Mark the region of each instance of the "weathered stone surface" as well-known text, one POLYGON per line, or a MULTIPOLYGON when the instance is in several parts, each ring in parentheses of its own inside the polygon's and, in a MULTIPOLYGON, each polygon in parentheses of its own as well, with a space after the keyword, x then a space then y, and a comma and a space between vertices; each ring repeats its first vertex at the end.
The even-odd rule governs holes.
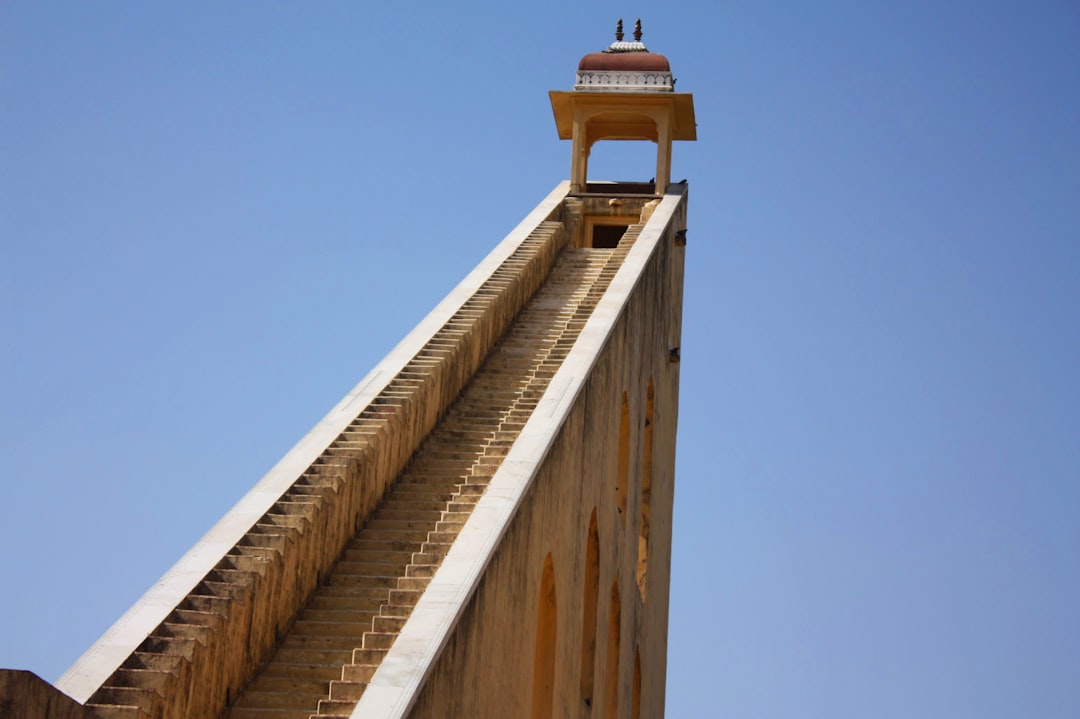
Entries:
POLYGON ((98 714, 75 701, 32 672, 19 670, 0 669, 0 717, 7 719, 102 719, 98 714))

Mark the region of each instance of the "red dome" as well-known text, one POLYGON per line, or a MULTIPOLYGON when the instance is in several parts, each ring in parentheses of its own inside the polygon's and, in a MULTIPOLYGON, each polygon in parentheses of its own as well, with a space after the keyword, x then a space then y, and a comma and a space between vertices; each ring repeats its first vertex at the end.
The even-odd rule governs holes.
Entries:
POLYGON ((583 57, 579 64, 578 71, 619 71, 642 72, 670 72, 670 66, 666 57, 658 53, 646 52, 594 52, 583 57))

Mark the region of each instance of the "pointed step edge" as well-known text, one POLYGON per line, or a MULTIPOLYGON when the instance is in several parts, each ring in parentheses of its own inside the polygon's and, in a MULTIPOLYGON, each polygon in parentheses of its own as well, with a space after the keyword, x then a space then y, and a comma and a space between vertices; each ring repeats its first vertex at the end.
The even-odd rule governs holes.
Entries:
POLYGON ((317 719, 324 719, 329 716, 332 717, 350 717, 353 709, 354 709, 357 701, 345 700, 337 700, 323 699, 319 703, 317 719))
POLYGON ((358 702, 369 683, 366 682, 347 681, 341 680, 335 680, 330 683, 329 697, 331 701, 350 701, 354 703, 358 702))
POLYGON ((150 719, 150 714, 143 711, 136 706, 124 705, 115 705, 96 703, 86 703, 85 707, 92 710, 99 719, 150 719))

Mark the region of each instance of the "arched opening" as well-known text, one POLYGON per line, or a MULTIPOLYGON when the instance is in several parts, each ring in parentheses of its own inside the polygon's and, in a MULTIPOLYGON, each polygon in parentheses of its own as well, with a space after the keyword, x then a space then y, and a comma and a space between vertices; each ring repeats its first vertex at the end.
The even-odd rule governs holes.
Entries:
POLYGON ((593 703, 594 689, 596 637, 596 626, 599 584, 599 542, 597 518, 597 511, 594 507, 590 520, 587 539, 583 607, 580 690, 583 703, 590 712, 593 703))
POLYGON ((583 143, 585 155, 580 180, 586 185, 589 176, 609 180, 632 180, 643 181, 650 175, 656 175, 654 168, 659 167, 658 144, 660 134, 656 119, 647 114, 624 108, 592 113, 585 122, 583 143), (642 142, 635 142, 638 148, 645 147, 648 151, 648 158, 631 157, 636 153, 627 153, 620 142, 620 148, 613 148, 610 140, 621 140, 652 141, 647 145, 642 142), (614 154, 631 160, 632 164, 616 160, 618 175, 598 176, 597 171, 610 172, 609 164, 614 154))
POLYGON ((612 587, 611 602, 609 617, 608 637, 606 661, 604 713, 605 719, 618 719, 619 664, 621 617, 621 605, 617 577, 612 587))
POLYGON ((629 478, 630 438, 630 420, 628 398, 625 390, 622 395, 617 463, 616 493, 617 507, 621 522, 625 527, 629 478))
POLYGON ((640 650, 635 647, 635 653, 633 673, 631 719, 640 719, 641 703, 641 673, 640 650))
POLYGON ((640 509, 640 520, 636 579, 643 602, 646 596, 650 523, 651 519, 651 490, 654 416, 654 379, 650 376, 647 389, 645 421, 644 425, 640 509))
POLYGON ((553 715, 556 647, 557 609, 556 591, 552 557, 550 553, 545 558, 542 574, 538 605, 534 663, 534 676, 532 694, 532 709, 531 718, 536 719, 550 719, 553 715))
POLYGON ((587 181, 597 182, 602 181, 645 183, 655 179, 657 146, 655 142, 646 140, 617 142, 603 141, 594 143, 590 149, 588 161, 587 181))
POLYGON ((591 148, 596 142, 603 140, 650 140, 657 143, 660 133, 657 118, 645 112, 624 106, 601 111, 593 112, 588 116, 586 123, 586 145, 591 148))

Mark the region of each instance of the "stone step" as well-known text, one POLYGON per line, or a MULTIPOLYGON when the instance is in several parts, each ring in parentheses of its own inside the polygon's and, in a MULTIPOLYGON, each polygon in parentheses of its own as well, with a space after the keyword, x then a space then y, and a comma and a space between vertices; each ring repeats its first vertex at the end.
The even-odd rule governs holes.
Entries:
POLYGON ((421 492, 437 494, 453 490, 454 485, 464 481, 478 454, 479 448, 459 448, 468 450, 458 460, 425 458, 413 461, 399 477, 394 486, 394 498, 416 499, 415 494, 421 492))
MULTIPOLYGON (((341 676, 342 664, 335 661, 311 664, 305 663, 288 663, 278 660, 276 656, 273 662, 267 665, 261 674, 259 678, 282 678, 290 681, 299 680, 318 680, 326 683, 341 676)), ((347 654, 348 660, 351 660, 351 652, 347 654)))
POLYGON ((308 719, 311 715, 311 709, 296 709, 280 708, 258 707, 234 707, 228 715, 228 719, 308 719))
POLYGON ((363 682, 336 680, 330 683, 329 699, 333 701, 349 701, 358 702, 367 686, 367 682, 363 682))
POLYGON ((231 601, 223 597, 189 594, 177 607, 181 609, 211 614, 215 614, 226 619, 229 615, 231 601))
POLYGON ((373 519, 366 523, 364 527, 373 526, 394 526, 390 525, 374 524, 380 522, 403 522, 407 524, 427 521, 434 522, 442 519, 444 505, 434 509, 400 508, 387 508, 384 504, 373 514, 373 519))
POLYGON ((356 636, 337 636, 333 635, 300 633, 296 631, 290 631, 278 651, 279 655, 283 650, 299 649, 304 650, 312 650, 322 652, 345 651, 353 649, 360 645, 361 638, 356 636))
POLYGON ((354 562, 358 564, 374 564, 398 565, 411 559, 412 551, 406 550, 390 550, 383 548, 370 549, 366 548, 355 548, 351 544, 343 555, 341 562, 354 562))
MULTIPOLYGON (((431 436, 431 440, 442 446, 452 446, 462 444, 477 444, 485 442, 493 437, 493 432, 486 428, 480 428, 453 426, 446 424, 441 424, 431 436)), ((475 379, 469 394, 480 387, 475 379)), ((421 451, 427 451, 426 445, 421 451)))
MULTIPOLYGON (((265 561, 276 562, 280 560, 281 555, 278 550, 266 547, 258 546, 253 546, 249 544, 236 544, 229 552, 227 556, 236 555, 246 556, 256 558, 260 558, 265 561)), ((258 537, 267 536, 269 535, 254 535, 258 537)))
POLYGON ((336 453, 344 453, 348 456, 355 456, 374 447, 370 439, 350 437, 346 432, 343 438, 336 439, 330 446, 330 449, 336 453))
POLYGON ((397 580, 397 589, 404 590, 422 591, 427 587, 430 582, 430 577, 403 577, 397 580))
POLYGON ((418 518, 414 516, 406 518, 390 518, 372 519, 365 523, 363 532, 367 532, 372 530, 409 532, 420 530, 430 531, 433 525, 441 520, 441 512, 430 518, 418 518))
MULTIPOLYGON (((429 441, 418 453, 401 477, 403 479, 416 475, 430 473, 436 476, 446 476, 466 468, 478 449, 485 440, 470 440, 447 436, 437 428, 429 441)), ((460 429, 481 429, 477 423, 456 413, 453 409, 444 420, 443 428, 460 429)), ((492 431, 487 427, 482 427, 486 431, 492 431)))
MULTIPOLYGON (((295 542, 300 533, 298 529, 294 527, 271 523, 267 522, 265 516, 261 521, 253 525, 246 536, 249 537, 252 544, 258 544, 264 541, 263 537, 275 538, 278 537, 285 537, 287 542, 295 542)), ((265 541, 276 542, 279 540, 271 539, 265 541)))
POLYGON ((310 711, 325 694, 321 691, 314 693, 291 691, 266 691, 255 689, 254 686, 244 692, 233 709, 244 708, 290 709, 310 711))
POLYGON ((301 480, 295 483, 283 496, 290 501, 306 501, 316 503, 319 501, 331 500, 338 495, 338 491, 335 485, 327 482, 309 482, 301 480))
POLYGON ((139 644, 138 651, 151 654, 179 656, 190 662, 194 654, 194 650, 197 643, 193 638, 173 637, 165 637, 152 635, 139 644))
POLYGON ((288 534, 283 533, 265 532, 261 531, 259 532, 250 532, 244 535, 238 546, 267 549, 281 553, 290 551, 292 540, 288 534))
POLYGON ((403 617, 377 616, 373 618, 372 627, 372 632, 387 633, 399 633, 408 619, 403 617))
POLYGON ((380 506, 380 511, 391 513, 406 512, 438 512, 440 513, 446 509, 447 501, 439 500, 424 500, 410 501, 402 499, 389 499, 380 506))
POLYGON ((250 684, 250 691, 294 693, 323 696, 328 692, 331 679, 323 680, 317 678, 286 676, 269 676, 262 674, 250 684))
POLYGON ((456 475, 452 478, 444 479, 433 479, 429 477, 417 477, 402 485, 403 492, 408 491, 415 497, 437 499, 448 503, 456 500, 462 491, 462 487, 474 481, 472 469, 474 463, 470 463, 470 467, 460 475, 456 475))
POLYGON ((332 575, 329 583, 319 588, 312 599, 321 598, 344 600, 322 606, 311 605, 314 609, 350 609, 361 611, 368 605, 368 601, 385 598, 392 587, 371 587, 361 583, 353 583, 338 581, 332 575))
POLYGON ((470 480, 471 462, 469 467, 451 476, 443 477, 434 477, 427 475, 419 475, 409 478, 407 482, 403 481, 401 494, 399 496, 417 501, 425 501, 429 500, 442 502, 441 509, 445 509, 446 503, 452 501, 459 492, 459 485, 470 480))
POLYGON ((314 611, 319 612, 328 611, 369 612, 377 610, 385 600, 387 596, 360 596, 355 592, 353 587, 334 587, 334 592, 328 591, 332 588, 324 588, 311 599, 303 611, 314 611))
POLYGON ((309 475, 305 474, 294 484, 292 490, 305 495, 321 498, 325 501, 334 501, 336 497, 340 495, 343 479, 325 475, 309 475))
POLYGON ((235 599, 241 599, 247 595, 247 588, 238 584, 232 584, 228 582, 219 582, 213 579, 208 579, 198 583, 188 596, 191 597, 214 597, 231 601, 235 599))
MULTIPOLYGON (((336 455, 332 452, 327 452, 320 456, 311 466, 311 470, 320 474, 342 476, 348 469, 353 460, 352 458, 336 455)), ((387 413, 387 417, 393 416, 393 413, 387 413)))
POLYGON ((372 538, 365 534, 361 534, 361 538, 354 540, 350 546, 350 550, 354 550, 376 552, 412 552, 417 550, 418 546, 423 540, 418 541, 414 540, 383 540, 372 538))
POLYGON ((438 565, 424 564, 409 564, 405 570, 405 577, 416 578, 429 578, 433 577, 438 568, 438 565))
MULTIPOLYGON (((443 542, 425 542, 421 547, 418 554, 422 554, 426 557, 431 556, 437 558, 431 563, 436 564, 440 564, 443 558, 449 550, 452 544, 443 542)), ((420 562, 415 555, 413 560, 420 562)))
POLYGON ((435 531, 428 533, 428 540, 427 544, 434 545, 451 545, 457 537, 460 532, 456 531, 435 531))
POLYGON ((383 582, 374 586, 369 582, 365 582, 363 577, 355 577, 348 575, 331 574, 327 584, 320 588, 319 594, 327 593, 329 595, 338 596, 347 595, 362 598, 373 598, 385 596, 385 592, 393 588, 395 581, 383 582))
POLYGON ((376 615, 372 613, 367 621, 353 622, 334 622, 314 621, 307 619, 299 619, 294 623, 290 633, 294 632, 301 636, 314 637, 359 638, 371 628, 370 619, 376 615))
POLYGON ((316 609, 309 606, 303 609, 297 620, 330 623, 370 623, 373 617, 377 615, 377 609, 368 611, 352 609, 316 609))
POLYGON ((151 690, 160 696, 165 696, 168 688, 176 677, 175 673, 160 670, 146 669, 138 669, 120 668, 108 680, 110 685, 122 687, 127 687, 151 690))
POLYGON ((137 651, 130 655, 123 665, 125 669, 135 670, 140 669, 152 671, 162 671, 174 676, 179 675, 187 661, 184 657, 176 655, 143 652, 137 651))
POLYGON ((395 586, 396 582, 401 571, 395 573, 391 576, 375 576, 367 574, 347 572, 335 572, 330 575, 329 585, 334 586, 341 585, 362 586, 372 588, 379 588, 384 587, 389 588, 395 586))
POLYGON ((477 465, 474 469, 474 471, 483 468, 496 468, 502 464, 503 460, 503 456, 494 454, 483 454, 477 461, 477 465))
POLYGON ((175 623, 168 621, 164 622, 155 629, 155 636, 175 638, 189 638, 193 639, 199 643, 205 645, 213 633, 211 627, 192 624, 175 623))
POLYGON ((415 564, 420 565, 437 567, 441 562, 445 552, 433 551, 432 550, 448 546, 446 545, 434 545, 434 547, 427 547, 424 551, 420 551, 413 554, 413 560, 415 564))
POLYGON ((95 703, 88 703, 84 706, 93 710, 96 716, 100 719, 150 719, 150 715, 140 709, 136 706, 120 705, 114 705, 95 703))
POLYGON ((224 557, 213 570, 207 574, 208 580, 226 584, 230 584, 247 589, 253 588, 258 579, 259 574, 253 571, 235 568, 230 557, 224 557))
POLYGON ((355 707, 356 701, 342 700, 332 700, 324 699, 319 702, 318 713, 318 717, 324 719, 329 716, 336 717, 341 716, 350 717, 353 708, 355 707))
POLYGON ((310 522, 301 516, 276 513, 272 511, 262 516, 258 524, 265 525, 279 529, 282 528, 290 528, 301 532, 305 531, 310 522))
POLYGON ((365 665, 376 666, 380 664, 387 651, 382 649, 366 649, 358 648, 353 650, 352 657, 352 664, 359 665, 365 665))
POLYGON ((152 690, 129 687, 103 686, 96 691, 90 698, 91 702, 115 706, 130 706, 148 714, 153 713, 160 698, 152 690))
POLYGON ((390 501, 413 502, 449 502, 453 500, 456 494, 455 485, 450 483, 449 488, 445 485, 432 486, 428 487, 413 484, 403 483, 399 480, 393 490, 390 501))
POLYGON ((361 649, 389 649, 398 635, 396 632, 377 632, 369 631, 364 634, 361 649))
POLYGON ((278 650, 266 671, 278 665, 331 666, 339 667, 350 662, 354 647, 346 649, 334 649, 306 647, 298 644, 290 644, 287 637, 285 642, 278 650))
POLYGON ((374 674, 377 669, 377 665, 364 665, 348 664, 343 666, 342 671, 342 679, 346 681, 361 682, 370 682, 374 674))
POLYGON ((207 627, 212 629, 218 626, 224 618, 221 614, 217 613, 178 608, 169 614, 166 620, 171 623, 184 624, 189 624, 207 627))
POLYGON ((404 530, 399 529, 365 528, 361 535, 365 540, 370 541, 399 542, 421 542, 425 540, 431 527, 424 527, 424 528, 404 530))
POLYGON ((400 553, 404 555, 396 561, 387 562, 353 561, 345 558, 336 564, 333 571, 346 574, 376 577, 396 576, 407 566, 408 560, 403 558, 406 553, 400 553))
POLYGON ((423 593, 422 590, 396 589, 390 591, 389 601, 387 603, 392 606, 412 607, 418 602, 420 597, 423 593))

